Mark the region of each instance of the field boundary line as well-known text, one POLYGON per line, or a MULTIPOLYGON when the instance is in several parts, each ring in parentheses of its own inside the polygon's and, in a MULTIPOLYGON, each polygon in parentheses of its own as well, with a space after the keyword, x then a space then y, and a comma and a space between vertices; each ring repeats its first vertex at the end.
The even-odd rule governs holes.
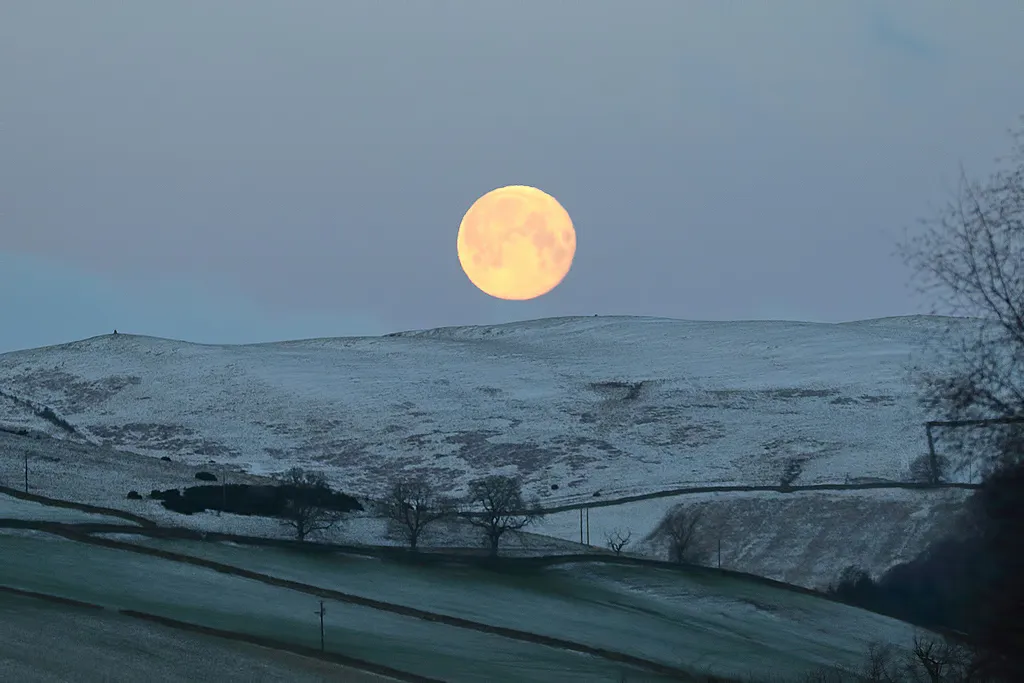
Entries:
POLYGON ((758 485, 709 486, 675 488, 615 498, 596 498, 592 501, 571 503, 541 509, 539 513, 544 515, 589 508, 608 507, 654 499, 704 493, 761 492, 788 493, 806 491, 850 491, 899 489, 928 491, 958 489, 977 490, 981 488, 982 484, 952 483, 935 485, 906 482, 881 482, 858 484, 817 484, 784 486, 758 485))
POLYGON ((255 645, 275 650, 288 652, 302 656, 342 665, 368 673, 378 674, 409 683, 446 683, 442 680, 425 677, 334 652, 323 652, 316 648, 258 635, 216 628, 169 618, 150 613, 127 609, 106 607, 102 605, 76 600, 42 592, 30 591, 0 584, 0 592, 85 609, 115 613, 135 619, 153 622, 167 627, 255 645))
POLYGON ((141 526, 152 527, 159 526, 153 520, 119 509, 93 505, 54 498, 0 485, 0 493, 12 497, 54 507, 64 508, 119 518, 135 522, 141 526))
POLYGON ((74 541, 162 558, 168 560, 202 567, 226 574, 233 575, 339 602, 356 605, 430 622, 471 630, 529 643, 588 655, 686 681, 696 680, 693 674, 683 669, 617 651, 526 631, 478 622, 467 619, 396 604, 281 578, 202 558, 110 539, 98 538, 60 524, 41 523, 39 529, 74 541))

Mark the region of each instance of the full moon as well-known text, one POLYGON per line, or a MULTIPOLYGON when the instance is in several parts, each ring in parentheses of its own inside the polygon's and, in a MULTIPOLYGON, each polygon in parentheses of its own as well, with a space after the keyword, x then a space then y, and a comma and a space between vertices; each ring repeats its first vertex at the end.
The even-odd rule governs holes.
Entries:
POLYGON ((548 293, 562 281, 570 269, 576 249, 576 234, 569 214, 553 197, 538 189, 528 186, 506 186, 488 192, 473 203, 461 221, 457 239, 457 250, 461 266, 472 283, 490 296, 508 300, 529 300, 548 293))

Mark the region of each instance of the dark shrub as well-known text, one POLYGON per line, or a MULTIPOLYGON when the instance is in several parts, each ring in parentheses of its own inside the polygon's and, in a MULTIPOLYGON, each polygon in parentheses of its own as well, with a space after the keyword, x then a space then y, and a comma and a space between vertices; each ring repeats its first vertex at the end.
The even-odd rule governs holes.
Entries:
POLYGON ((142 496, 135 490, 130 490, 127 495, 127 499, 136 500, 141 500, 142 496))
POLYGON ((203 481, 217 481, 217 477, 212 473, 204 471, 199 472, 195 473, 195 479, 203 481))
POLYGON ((550 490, 557 490, 559 489, 559 485, 557 484, 551 484, 550 488, 552 489, 550 490))
POLYGON ((168 462, 172 461, 170 460, 172 459, 168 456, 161 456, 160 460, 168 462))
POLYGON ((596 491, 593 493, 593 497, 598 497, 602 494, 601 493, 600 491, 596 491))
POLYGON ((204 485, 189 487, 180 492, 176 488, 161 492, 154 490, 155 497, 162 500, 165 508, 184 514, 190 514, 207 510, 221 510, 236 514, 275 517, 284 513, 287 503, 291 500, 299 500, 302 495, 313 495, 320 507, 341 512, 362 511, 363 507, 354 497, 328 489, 307 493, 289 486, 230 484, 225 486, 215 485, 204 485))
POLYGON ((153 489, 149 497, 156 499, 165 501, 173 498, 176 499, 180 497, 181 493, 178 489, 169 489, 162 491, 153 489))
POLYGON ((873 602, 876 586, 870 575, 865 570, 853 565, 846 567, 841 573, 838 581, 829 586, 829 592, 841 599, 859 604, 867 604, 873 602))

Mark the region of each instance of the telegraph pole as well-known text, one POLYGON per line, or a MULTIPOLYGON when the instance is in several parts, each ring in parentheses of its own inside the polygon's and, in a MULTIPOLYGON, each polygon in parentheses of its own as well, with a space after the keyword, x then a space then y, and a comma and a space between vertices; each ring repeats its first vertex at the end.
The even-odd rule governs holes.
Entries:
POLYGON ((25 451, 24 456, 24 489, 25 493, 28 493, 28 451, 25 451))
POLYGON ((932 430, 933 424, 930 422, 925 425, 926 429, 926 433, 929 455, 929 483, 938 484, 938 470, 937 457, 932 430))
POLYGON ((325 610, 324 603, 321 599, 320 604, 320 609, 314 614, 318 614, 320 618, 320 629, 321 651, 323 652, 325 648, 324 643, 324 620, 325 610))
POLYGON ((580 518, 580 544, 582 545, 584 542, 584 531, 583 510, 582 506, 579 510, 580 518))
POLYGON ((590 540, 589 517, 589 505, 586 508, 586 545, 590 546, 590 540))

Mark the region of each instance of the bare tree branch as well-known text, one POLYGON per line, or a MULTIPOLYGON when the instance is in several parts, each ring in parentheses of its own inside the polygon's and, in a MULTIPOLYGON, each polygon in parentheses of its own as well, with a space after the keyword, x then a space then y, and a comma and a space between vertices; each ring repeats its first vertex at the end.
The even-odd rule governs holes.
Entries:
POLYGON ((332 493, 323 474, 293 467, 284 474, 284 484, 290 496, 282 516, 282 523, 293 530, 298 540, 304 540, 310 535, 329 530, 342 520, 342 513, 330 507, 332 493))
POLYGON ((694 542, 697 536, 697 527, 703 516, 702 510, 698 509, 691 511, 679 508, 670 513, 663 521, 660 526, 660 531, 667 538, 669 561, 681 564, 690 564, 696 561, 694 542))
POLYGON ((631 537, 631 532, 627 531, 624 535, 620 530, 616 529, 606 535, 606 546, 610 549, 617 555, 621 554, 624 548, 629 544, 631 537))
MULTIPOLYGON (((944 371, 918 373, 924 407, 944 420, 999 418, 1024 415, 1024 127, 1013 134, 1012 154, 1001 160, 1002 166, 983 182, 972 182, 962 167, 955 196, 933 219, 921 222, 921 231, 900 246, 900 253, 912 270, 918 290, 939 303, 933 312, 971 319, 952 321, 936 352, 944 371)), ((978 452, 998 456, 1006 451, 1006 445, 1024 440, 1024 427, 1007 424, 989 430, 944 430, 940 436, 960 455, 953 469, 963 471, 978 452)), ((979 471, 990 470, 999 463, 990 461, 979 463, 979 471)))
POLYGON ((468 508, 462 513, 467 522, 483 531, 484 539, 492 556, 497 556, 501 537, 509 531, 517 531, 529 525, 542 515, 540 507, 536 504, 528 505, 523 500, 521 489, 521 481, 516 477, 501 475, 492 475, 472 481, 469 486, 469 493, 465 501, 468 508))
POLYGON ((421 478, 395 480, 391 485, 387 495, 380 507, 383 514, 395 525, 400 528, 412 550, 416 550, 421 536, 427 527, 438 521, 449 517, 455 513, 455 503, 449 498, 440 496, 428 482, 421 478))

